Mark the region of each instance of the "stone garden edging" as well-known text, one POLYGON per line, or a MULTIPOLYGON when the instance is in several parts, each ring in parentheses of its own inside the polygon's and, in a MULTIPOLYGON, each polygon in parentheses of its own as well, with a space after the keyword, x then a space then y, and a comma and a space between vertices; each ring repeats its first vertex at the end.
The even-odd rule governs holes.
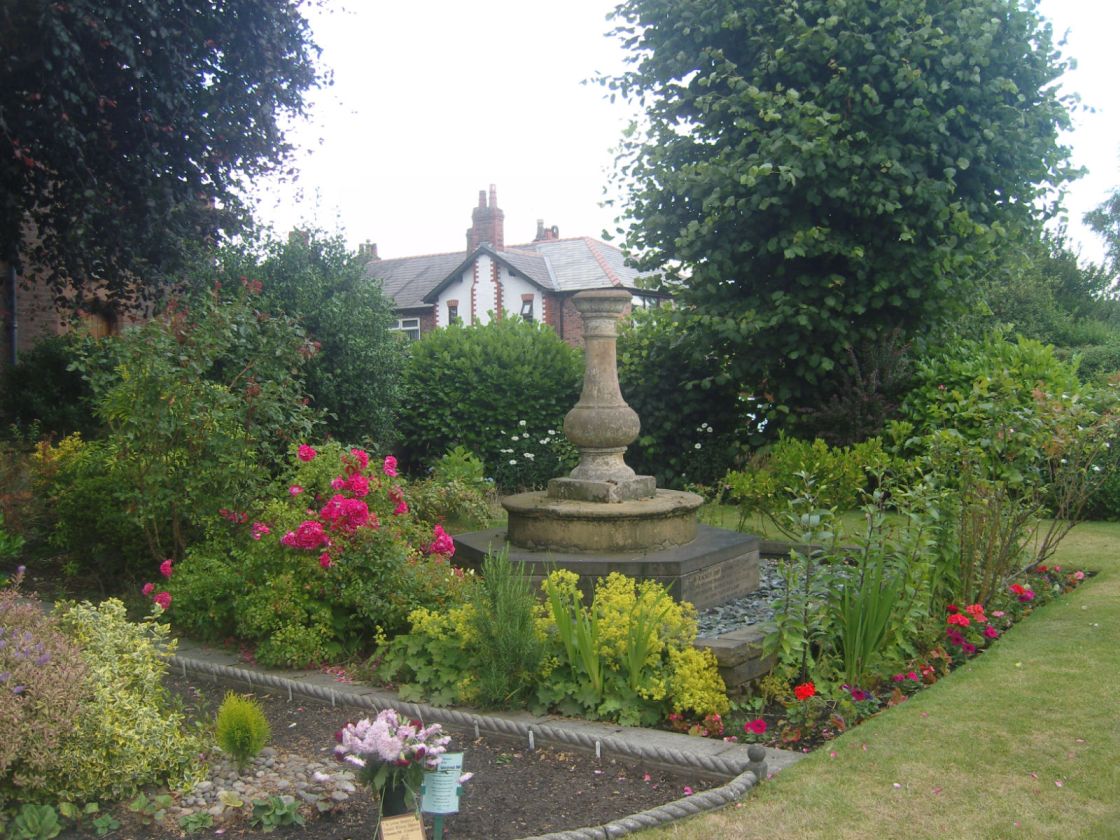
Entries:
MULTIPOLYGON (((767 776, 767 750, 755 744, 747 748, 747 758, 700 754, 668 746, 641 744, 636 739, 569 727, 435 707, 402 701, 391 693, 353 685, 333 685, 293 679, 275 673, 236 667, 178 654, 172 658, 172 665, 184 674, 204 675, 287 691, 289 698, 298 695, 336 704, 368 708, 376 712, 391 706, 409 716, 509 737, 563 745, 594 754, 613 754, 645 760, 676 769, 697 771, 705 776, 730 780, 721 786, 601 825, 535 836, 524 840, 602 840, 625 835, 721 807, 737 800, 767 776)), ((792 755, 780 764, 794 760, 792 755)))

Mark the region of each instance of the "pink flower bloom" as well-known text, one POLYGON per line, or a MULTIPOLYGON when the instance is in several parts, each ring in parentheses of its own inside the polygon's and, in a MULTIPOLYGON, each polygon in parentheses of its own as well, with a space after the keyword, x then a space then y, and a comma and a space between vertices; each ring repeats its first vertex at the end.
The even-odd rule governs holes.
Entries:
POLYGON ((1001 618, 1005 616, 1005 612, 1001 610, 997 610, 992 613, 993 617, 997 618, 1001 618))
POLYGON ((308 520, 300 524, 295 532, 289 532, 281 538, 281 543, 285 546, 307 550, 315 550, 321 547, 330 545, 330 538, 325 532, 320 522, 308 520))
POLYGON ((1018 599, 1021 603, 1027 603, 1031 601, 1035 598, 1035 593, 1029 589, 1019 594, 1018 599))
POLYGON ((345 488, 347 483, 347 479, 343 476, 338 476, 331 480, 331 488, 337 490, 341 490, 345 488))
POLYGON ((141 591, 144 596, 149 597, 151 596, 155 589, 154 583, 149 582, 144 584, 141 591))
POLYGON ((260 541, 263 536, 271 533, 269 526, 267 524, 260 522, 254 522, 252 526, 252 536, 254 540, 260 541))
POLYGON ((368 479, 364 475, 358 474, 354 474, 346 483, 346 487, 355 497, 365 497, 369 492, 370 488, 368 479))
POLYGON ((393 514, 397 516, 405 514, 409 512, 409 508, 406 502, 405 503, 403 500, 398 503, 394 509, 393 514))
POLYGON ((303 444, 298 447, 297 457, 304 462, 309 462, 315 458, 317 454, 317 451, 309 445, 303 444))
POLYGON ((291 485, 288 490, 289 494, 294 497, 299 495, 299 494, 303 493, 303 488, 297 485, 291 485))
POLYGON ((455 551, 455 546, 453 540, 439 524, 434 526, 433 532, 435 539, 428 547, 428 553, 450 557, 454 555, 455 551))
POLYGON ((689 796, 693 795, 694 791, 690 786, 684 786, 683 789, 684 796, 689 796))
POLYGON ((364 450, 356 448, 350 449, 350 454, 354 457, 359 465, 361 470, 365 470, 368 466, 369 460, 369 456, 364 450))
POLYGON ((347 498, 341 495, 336 495, 318 512, 321 518, 330 523, 331 527, 350 532, 367 525, 377 526, 376 516, 371 514, 366 503, 356 499, 347 498))
POLYGON ((1084 572, 1079 570, 1073 573, 1072 577, 1076 580, 1080 581, 1086 578, 1084 572))
POLYGON ((171 595, 166 591, 162 591, 155 595, 154 600, 156 604, 165 610, 169 609, 171 602, 171 595))
POLYGON ((173 561, 170 559, 166 559, 159 565, 159 570, 162 576, 168 579, 172 577, 172 569, 173 561))
POLYGON ((920 677, 918 675, 915 671, 910 671, 905 677, 910 680, 915 682, 920 681, 920 677))
POLYGON ((332 561, 330 556, 328 552, 323 552, 319 558, 319 565, 324 569, 329 569, 332 565, 332 561))
POLYGON ((999 637, 1000 633, 991 624, 985 627, 983 632, 984 636, 990 639, 995 639, 999 637))
POLYGON ((966 641, 961 644, 962 651, 966 654, 970 655, 976 653, 976 646, 966 641))
POLYGON ((891 676, 892 681, 897 682, 901 682, 906 679, 906 675, 901 673, 897 673, 891 676))
POLYGON ((398 477, 397 460, 394 456, 390 455, 385 457, 382 468, 384 474, 389 477, 398 477))

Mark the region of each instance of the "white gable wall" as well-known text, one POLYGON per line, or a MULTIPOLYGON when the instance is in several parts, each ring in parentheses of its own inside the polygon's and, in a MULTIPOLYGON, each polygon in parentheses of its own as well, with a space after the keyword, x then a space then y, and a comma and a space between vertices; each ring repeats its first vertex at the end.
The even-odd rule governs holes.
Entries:
MULTIPOLYGON (((474 266, 469 266, 440 292, 436 306, 436 323, 439 328, 449 326, 448 301, 458 301, 458 315, 464 326, 474 323, 485 324, 490 321, 490 313, 497 310, 497 297, 492 278, 493 259, 488 255, 480 254, 474 266), (474 288, 475 316, 472 320, 472 284, 474 288)), ((533 319, 540 321, 543 315, 543 303, 541 290, 523 277, 513 275, 499 263, 498 279, 502 286, 502 301, 505 314, 520 315, 523 294, 533 294, 533 319)))

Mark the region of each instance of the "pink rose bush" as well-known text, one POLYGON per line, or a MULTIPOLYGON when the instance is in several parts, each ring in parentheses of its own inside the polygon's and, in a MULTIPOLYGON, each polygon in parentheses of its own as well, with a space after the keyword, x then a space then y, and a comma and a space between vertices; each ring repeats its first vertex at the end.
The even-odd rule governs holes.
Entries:
MULTIPOLYGON (((474 580, 450 564, 455 543, 440 525, 418 519, 408 503, 408 483, 397 475, 395 461, 332 442, 314 446, 304 443, 294 446, 291 471, 280 477, 280 493, 247 506, 245 511, 221 510, 212 539, 175 564, 175 578, 168 583, 168 606, 172 597, 176 608, 168 614, 185 632, 205 640, 235 637, 256 646, 255 656, 261 663, 303 667, 346 653, 364 653, 379 630, 387 635, 408 629, 407 615, 419 606, 439 610, 474 580)), ((156 598, 154 586, 148 597, 156 598)))

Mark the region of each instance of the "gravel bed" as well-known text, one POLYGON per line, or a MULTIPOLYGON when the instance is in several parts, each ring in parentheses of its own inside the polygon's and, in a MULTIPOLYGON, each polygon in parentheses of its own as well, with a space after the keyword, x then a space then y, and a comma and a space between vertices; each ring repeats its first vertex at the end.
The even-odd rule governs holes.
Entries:
POLYGON ((759 565, 760 584, 756 591, 736 600, 698 612, 698 638, 711 638, 747 626, 764 624, 772 619, 774 614, 773 603, 785 594, 784 581, 778 571, 776 560, 761 558, 759 565))

